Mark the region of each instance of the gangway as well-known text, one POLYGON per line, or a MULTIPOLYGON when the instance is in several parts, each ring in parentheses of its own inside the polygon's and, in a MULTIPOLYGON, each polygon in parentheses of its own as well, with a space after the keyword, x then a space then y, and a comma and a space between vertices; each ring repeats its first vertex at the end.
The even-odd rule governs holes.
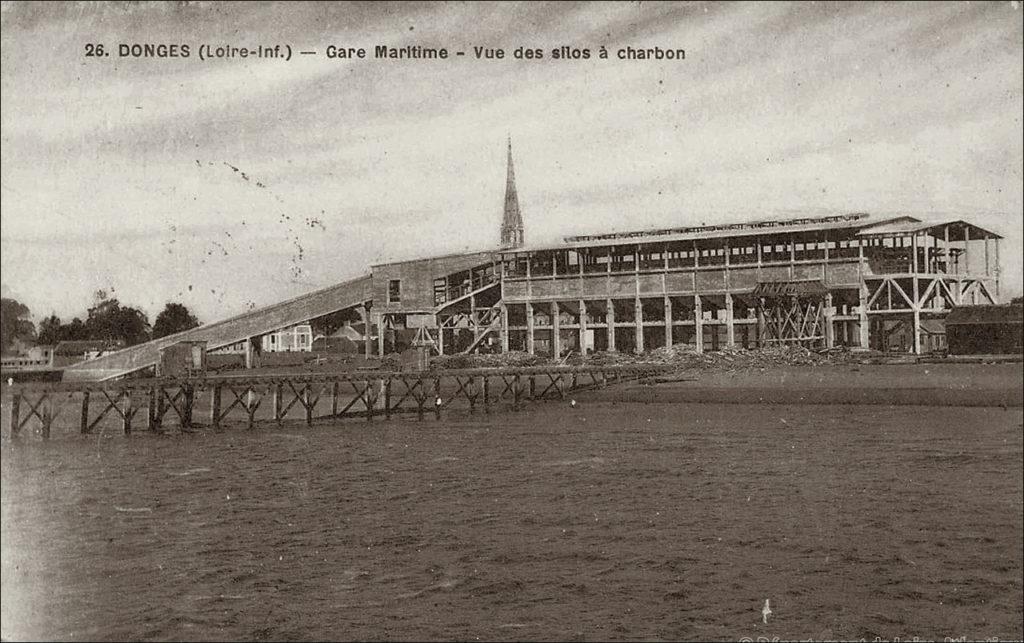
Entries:
POLYGON ((262 308, 252 310, 230 318, 133 346, 67 367, 64 371, 64 381, 104 381, 124 376, 153 366, 157 363, 161 349, 181 341, 205 341, 210 351, 348 308, 363 305, 371 299, 371 274, 354 279, 262 308))

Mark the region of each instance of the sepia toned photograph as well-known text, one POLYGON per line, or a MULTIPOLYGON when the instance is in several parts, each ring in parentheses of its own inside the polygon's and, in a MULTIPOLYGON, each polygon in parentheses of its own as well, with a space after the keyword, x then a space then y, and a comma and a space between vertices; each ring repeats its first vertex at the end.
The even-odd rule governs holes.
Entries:
POLYGON ((0 2, 0 322, 0 641, 238 640, 613 641, 1003 641, 1024 639, 1024 15, 1019 0, 980 2, 0 2))

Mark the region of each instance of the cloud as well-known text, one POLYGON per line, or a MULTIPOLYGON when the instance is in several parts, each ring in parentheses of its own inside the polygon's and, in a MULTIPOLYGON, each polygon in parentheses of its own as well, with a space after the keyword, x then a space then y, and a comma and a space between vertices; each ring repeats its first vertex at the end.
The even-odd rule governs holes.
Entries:
POLYGON ((238 312, 254 298, 270 300, 362 273, 373 262, 486 247, 495 244, 504 185, 504 139, 513 134, 520 196, 529 240, 554 240, 564 234, 776 216, 795 211, 953 212, 986 220, 1009 236, 1002 255, 1010 288, 1020 289, 1022 53, 1020 13, 1000 4, 501 4, 326 5, 306 4, 120 5, 3 5, 0 177, 4 279, 31 296, 33 310, 84 308, 96 287, 112 285, 154 311, 188 283, 214 286, 192 291, 191 301, 208 320, 238 312), (683 62, 470 60, 341 62, 317 56, 294 61, 86 60, 81 47, 87 42, 176 42, 307 47, 422 44, 470 51, 472 46, 517 47, 673 46, 688 50, 683 62), (293 225, 307 217, 322 217, 327 231, 293 225), (229 256, 204 254, 215 241, 229 247, 229 256), (300 277, 294 277, 296 244, 304 247, 300 277), (247 242, 231 250, 224 233, 247 242))

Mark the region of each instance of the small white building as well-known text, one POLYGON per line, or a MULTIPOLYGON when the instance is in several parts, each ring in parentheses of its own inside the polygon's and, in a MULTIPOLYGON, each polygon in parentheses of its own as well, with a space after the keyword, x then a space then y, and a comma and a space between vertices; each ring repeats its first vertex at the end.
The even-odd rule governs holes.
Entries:
POLYGON ((313 336, 311 324, 299 324, 294 326, 279 330, 262 336, 262 351, 267 352, 311 352, 313 336))
MULTIPOLYGON (((313 335, 311 325, 307 324, 300 324, 265 334, 260 337, 260 352, 312 352, 313 335)), ((246 354, 246 339, 233 344, 220 347, 210 352, 214 354, 246 354)))

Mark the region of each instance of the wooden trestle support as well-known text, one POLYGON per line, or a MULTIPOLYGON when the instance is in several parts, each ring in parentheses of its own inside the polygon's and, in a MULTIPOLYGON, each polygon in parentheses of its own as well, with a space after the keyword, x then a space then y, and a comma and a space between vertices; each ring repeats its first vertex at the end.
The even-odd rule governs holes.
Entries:
POLYGON ((777 344, 795 344, 803 346, 816 348, 827 344, 830 321, 827 314, 828 295, 810 292, 784 292, 772 293, 762 288, 758 298, 758 326, 761 331, 761 343, 766 345, 777 344))
POLYGON ((78 430, 81 434, 93 434, 112 411, 125 435, 131 435, 135 416, 145 407, 148 431, 162 433, 169 410, 183 432, 203 425, 218 431, 230 423, 242 423, 251 430, 259 424, 301 420, 311 426, 315 421, 361 417, 370 422, 381 415, 386 419, 402 414, 415 414, 420 421, 430 414, 440 420, 444 410, 461 409, 473 414, 482 408, 486 414, 499 409, 519 410, 524 402, 551 399, 564 399, 568 392, 652 376, 666 369, 653 364, 597 367, 543 367, 457 370, 417 373, 375 372, 292 376, 215 377, 187 379, 130 380, 105 383, 16 384, 10 387, 10 437, 19 438, 35 417, 39 436, 49 440, 57 419, 67 407, 80 407, 78 430), (207 423, 196 423, 202 409, 206 411, 207 423), (269 398, 269 410, 258 412, 269 398))
POLYGON ((824 297, 787 295, 779 297, 760 297, 758 308, 758 322, 762 332, 760 340, 763 344, 795 344, 807 347, 822 347, 826 341, 826 303, 824 297))

